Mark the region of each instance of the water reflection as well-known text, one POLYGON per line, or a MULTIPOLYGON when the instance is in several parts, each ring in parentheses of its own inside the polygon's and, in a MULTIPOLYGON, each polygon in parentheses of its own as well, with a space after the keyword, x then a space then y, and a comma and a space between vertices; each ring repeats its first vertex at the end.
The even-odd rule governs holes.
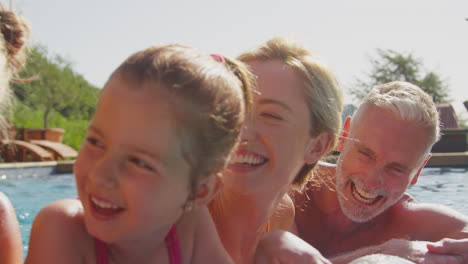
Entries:
POLYGON ((422 172, 416 185, 410 187, 408 191, 413 197, 422 202, 443 204, 468 215, 468 189, 468 168, 425 168, 422 172))

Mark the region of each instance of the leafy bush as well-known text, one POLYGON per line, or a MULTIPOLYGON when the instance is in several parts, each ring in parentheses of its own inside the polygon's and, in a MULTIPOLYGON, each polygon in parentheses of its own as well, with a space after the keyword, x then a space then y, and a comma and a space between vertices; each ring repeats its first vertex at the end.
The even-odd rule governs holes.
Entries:
POLYGON ((50 54, 45 46, 35 45, 31 49, 25 69, 20 75, 20 78, 28 79, 31 81, 24 83, 12 83, 12 87, 15 95, 18 101, 34 110, 41 110, 42 115, 31 122, 42 121, 34 126, 38 128, 52 128, 58 124, 53 122, 51 116, 53 112, 59 113, 63 116, 71 120, 90 120, 94 113, 100 90, 96 87, 85 80, 83 76, 73 70, 72 63, 59 55, 50 54))
MULTIPOLYGON (((89 121, 87 120, 71 120, 64 117, 58 112, 53 111, 50 115, 49 120, 51 128, 61 128, 65 129, 65 135, 64 133, 63 143, 72 147, 78 151, 86 135, 86 131, 89 121)), ((13 124, 14 124, 16 128, 43 128, 43 120, 44 110, 34 110, 18 101, 14 108, 13 124)))
POLYGON ((87 126, 95 110, 100 91, 98 88, 86 81, 82 75, 74 71, 71 62, 59 55, 49 53, 46 47, 39 44, 32 47, 24 70, 19 77, 31 81, 24 83, 13 83, 11 85, 17 100, 16 104, 12 110, 13 114, 12 122, 17 129, 23 128, 27 129, 60 128, 65 129, 63 143, 79 150, 86 134, 87 126))

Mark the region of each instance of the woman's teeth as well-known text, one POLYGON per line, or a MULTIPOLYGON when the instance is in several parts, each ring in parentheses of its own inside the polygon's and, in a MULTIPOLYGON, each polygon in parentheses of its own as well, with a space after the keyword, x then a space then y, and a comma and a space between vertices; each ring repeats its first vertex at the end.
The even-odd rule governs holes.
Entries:
POLYGON ((262 164, 266 162, 266 159, 260 156, 251 154, 240 154, 238 155, 234 155, 230 163, 233 164, 248 165, 253 166, 262 164))

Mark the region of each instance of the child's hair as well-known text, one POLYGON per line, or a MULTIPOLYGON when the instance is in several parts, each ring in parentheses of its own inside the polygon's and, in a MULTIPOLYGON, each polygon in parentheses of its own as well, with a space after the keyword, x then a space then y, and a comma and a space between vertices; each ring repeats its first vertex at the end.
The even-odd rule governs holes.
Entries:
POLYGON ((15 81, 15 75, 22 70, 25 64, 27 55, 27 43, 30 31, 27 23, 24 18, 12 11, 4 9, 0 2, 0 28, 1 32, 0 41, 0 117, 0 130, 3 131, 6 125, 4 118, 5 111, 8 109, 11 103, 12 93, 9 86, 9 80, 15 81))
MULTIPOLYGON (((341 114, 343 107, 342 90, 330 69, 309 50, 293 40, 281 37, 276 37, 269 40, 262 45, 255 49, 242 54, 237 58, 244 62, 278 60, 282 62, 285 66, 293 70, 303 78, 304 82, 303 92, 305 101, 308 107, 310 115, 311 135, 316 136, 323 132, 329 133, 331 139, 329 151, 335 147, 339 130, 341 126, 341 114)), ((312 178, 311 172, 317 163, 312 164, 305 164, 292 183, 296 187, 302 187, 306 182, 312 178)))
POLYGON ((191 183, 193 187, 201 177, 220 172, 228 162, 228 157, 238 141, 245 116, 250 110, 252 102, 250 85, 252 77, 246 66, 241 62, 217 55, 209 55, 203 54, 191 48, 179 45, 170 45, 152 47, 136 53, 131 56, 112 74, 111 78, 117 75, 127 81, 134 83, 136 87, 148 86, 163 93, 156 93, 157 96, 164 96, 164 100, 170 102, 177 119, 177 132, 182 142, 182 152, 191 167, 191 183))

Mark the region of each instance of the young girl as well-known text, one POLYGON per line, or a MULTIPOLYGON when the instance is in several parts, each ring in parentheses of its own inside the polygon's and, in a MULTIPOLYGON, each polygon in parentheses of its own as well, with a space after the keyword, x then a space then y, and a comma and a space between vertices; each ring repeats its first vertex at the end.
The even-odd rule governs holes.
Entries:
MULTIPOLYGON (((5 10, 0 3, 0 98, 0 139, 5 138, 6 123, 3 116, 4 112, 8 110, 10 105, 11 91, 9 86, 9 82, 15 74, 23 68, 26 58, 26 45, 29 34, 29 28, 25 20, 14 12, 9 10, 5 10)), ((15 212, 13 207, 7 196, 0 192, 0 263, 22 263, 23 259, 22 254, 22 245, 19 227, 15 212)))
POLYGON ((203 55, 190 48, 175 45, 150 48, 132 55, 112 74, 102 92, 95 115, 89 127, 86 140, 75 163, 74 172, 77 184, 79 200, 65 200, 54 202, 43 208, 36 218, 32 228, 29 253, 25 263, 233 263, 221 243, 206 206, 220 187, 220 172, 224 167, 231 150, 235 147, 250 100, 249 89, 249 73, 241 63, 218 56, 203 55))

